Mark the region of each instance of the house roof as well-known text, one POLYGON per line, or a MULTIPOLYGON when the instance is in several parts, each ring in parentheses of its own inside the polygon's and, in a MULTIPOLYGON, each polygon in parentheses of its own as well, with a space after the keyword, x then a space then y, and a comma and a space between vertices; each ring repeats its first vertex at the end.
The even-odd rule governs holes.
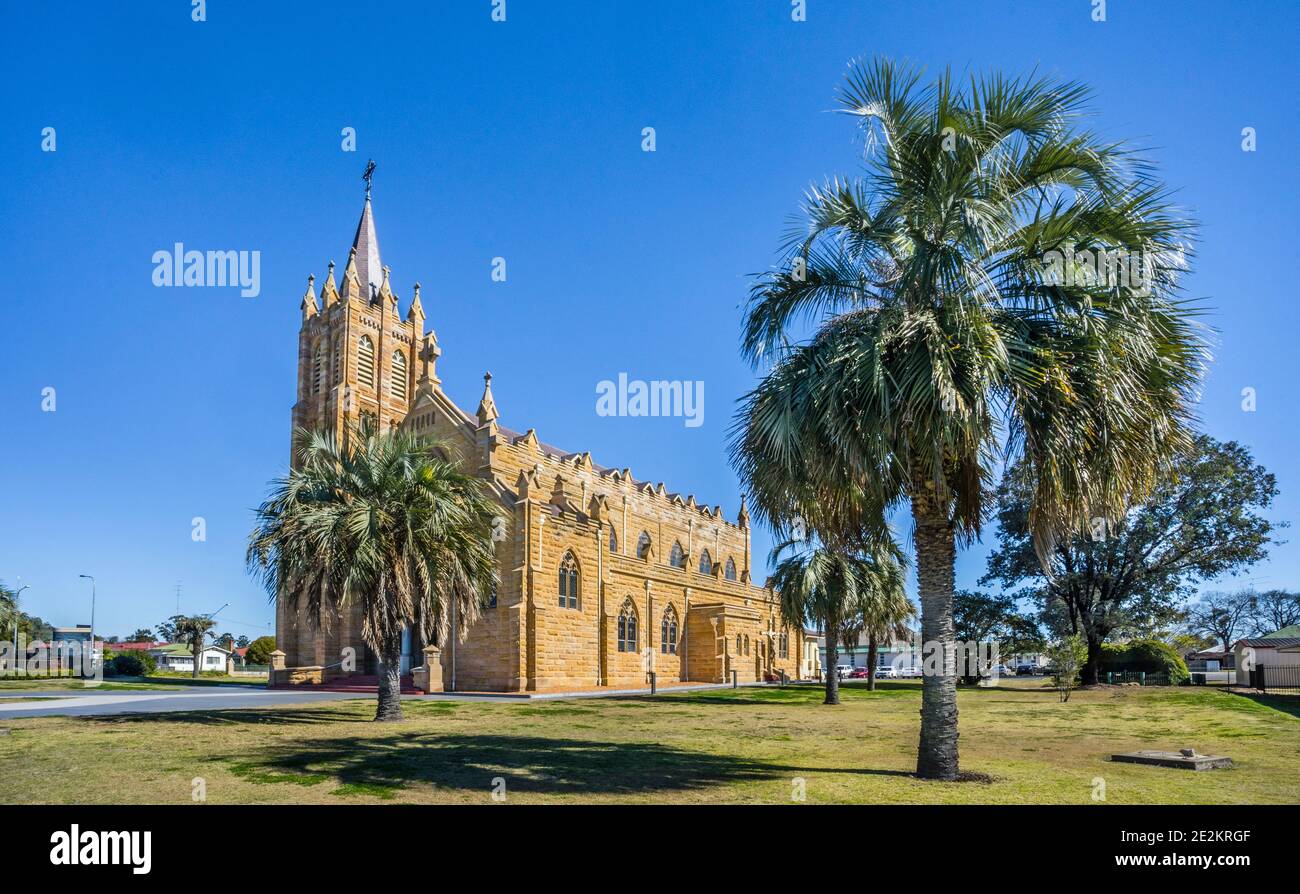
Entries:
POLYGON ((1300 638, 1300 625, 1291 625, 1277 630, 1271 633, 1258 638, 1262 639, 1300 638))
POLYGON ((166 644, 152 641, 137 641, 135 642, 111 643, 106 644, 107 648, 113 651, 149 651, 166 644))
POLYGON ((1251 638, 1239 640, 1234 646, 1246 646, 1252 648, 1268 648, 1279 649, 1300 646, 1300 636, 1295 637, 1269 637, 1251 638))

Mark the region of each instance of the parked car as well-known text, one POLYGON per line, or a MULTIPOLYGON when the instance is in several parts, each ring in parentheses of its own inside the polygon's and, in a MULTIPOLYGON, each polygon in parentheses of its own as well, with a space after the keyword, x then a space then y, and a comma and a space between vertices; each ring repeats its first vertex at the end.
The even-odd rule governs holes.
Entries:
POLYGON ((877 679, 890 679, 899 677, 898 670, 891 664, 887 665, 879 665, 876 669, 876 675, 877 679))
POLYGON ((1036 665, 1029 663, 1021 663, 1016 666, 1015 672, 1017 676, 1026 675, 1035 675, 1038 673, 1038 669, 1036 665))
POLYGON ((865 667, 854 667, 848 675, 850 678, 857 679, 863 679, 869 677, 869 669, 865 667))
POLYGON ((837 676, 841 679, 845 678, 852 670, 852 666, 845 664, 836 665, 836 670, 837 676))
POLYGON ((1010 676, 1015 675, 1016 672, 1009 667, 1003 664, 999 664, 991 667, 991 674, 998 676, 1010 676))

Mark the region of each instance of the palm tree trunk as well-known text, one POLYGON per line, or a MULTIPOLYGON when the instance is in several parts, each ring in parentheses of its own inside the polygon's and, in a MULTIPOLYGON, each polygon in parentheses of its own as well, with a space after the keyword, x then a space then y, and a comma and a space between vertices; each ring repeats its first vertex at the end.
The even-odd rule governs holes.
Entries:
POLYGON ((200 677, 201 661, 203 650, 203 642, 201 637, 191 646, 194 658, 193 661, 192 678, 197 679, 200 677))
POLYGON ((920 778, 950 780, 958 777, 958 722, 953 605, 955 582, 955 544, 954 533, 943 507, 937 504, 932 489, 922 483, 914 489, 912 500, 924 660, 927 653, 938 659, 937 667, 932 657, 924 668, 917 773, 920 778))
POLYGON ((868 640, 868 691, 875 691, 876 687, 876 667, 878 659, 878 642, 874 633, 870 633, 868 640))
POLYGON ((403 720, 400 685, 401 657, 401 640, 399 635, 386 642, 380 656, 378 668, 378 705, 375 722, 394 722, 403 720))
POLYGON ((839 690, 839 680, 836 668, 838 661, 838 651, 839 629, 838 625, 828 624, 826 628, 827 667, 824 704, 831 705, 840 705, 839 690))

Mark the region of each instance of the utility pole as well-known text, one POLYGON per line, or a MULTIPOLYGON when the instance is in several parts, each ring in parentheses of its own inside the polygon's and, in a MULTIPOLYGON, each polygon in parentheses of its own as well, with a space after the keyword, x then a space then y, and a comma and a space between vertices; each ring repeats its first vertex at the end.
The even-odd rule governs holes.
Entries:
MULTIPOLYGON (((17 671, 18 653, 19 619, 18 600, 24 590, 30 588, 30 585, 22 585, 15 594, 14 599, 15 612, 14 617, 13 651, 14 659, 13 657, 14 666, 10 670, 17 671)), ((25 665, 25 649, 23 657, 25 665)))
POLYGON ((96 582, 93 575, 84 574, 80 574, 79 578, 90 579, 92 583, 92 606, 90 624, 90 643, 89 648, 90 650, 92 670, 95 664, 95 612, 96 590, 96 582))

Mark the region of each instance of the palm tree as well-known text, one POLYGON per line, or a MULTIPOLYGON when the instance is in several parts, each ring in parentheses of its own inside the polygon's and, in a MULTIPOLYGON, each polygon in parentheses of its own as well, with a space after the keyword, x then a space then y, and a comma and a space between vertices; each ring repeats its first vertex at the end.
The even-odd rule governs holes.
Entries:
MULTIPOLYGON (((1041 556, 1055 540, 1100 519, 1117 518, 1127 503, 1148 491, 1172 454, 1188 445, 1193 396, 1207 355, 1190 304, 1177 296, 1190 231, 1139 154, 1078 127, 1089 93, 1083 86, 1044 78, 975 77, 960 85, 949 72, 923 87, 921 71, 882 60, 854 66, 841 93, 842 109, 860 121, 866 138, 866 172, 854 182, 837 179, 812 189, 779 268, 757 278, 746 314, 742 349, 753 364, 772 363, 764 380, 742 402, 732 454, 760 517, 777 524, 791 516, 791 493, 861 488, 871 507, 910 506, 917 562, 923 647, 942 657, 940 673, 924 675, 918 775, 951 780, 959 775, 952 601, 956 547, 978 537, 998 459, 1023 455, 1035 481, 1029 521, 1041 556), (1139 278, 1087 263, 1099 259, 1139 259, 1139 278)), ((874 507, 862 523, 878 524, 874 507)))
POLYGON ((193 664, 192 677, 198 679, 202 668, 202 657, 208 633, 217 623, 208 616, 178 616, 171 619, 172 628, 174 632, 174 638, 176 642, 189 645, 193 656, 193 664))
POLYGON ((370 426, 350 432, 341 447, 330 433, 296 432, 299 465, 275 484, 270 498, 259 508, 247 555, 250 569, 261 577, 274 599, 284 599, 295 609, 304 599, 310 616, 319 623, 322 607, 336 601, 341 610, 358 603, 362 619, 362 639, 380 658, 377 721, 401 721, 400 680, 401 643, 404 630, 419 627, 426 642, 446 642, 451 635, 462 637, 497 583, 491 525, 499 511, 484 492, 481 482, 438 455, 439 446, 398 430, 379 435, 370 426))
POLYGON ((868 691, 875 691, 879 644, 910 635, 909 623, 915 616, 915 608, 906 593, 904 572, 897 548, 876 550, 861 563, 864 577, 857 587, 858 602, 852 606, 853 618, 852 625, 857 632, 856 636, 866 635, 868 642, 868 691))
POLYGON ((857 643, 857 631, 865 629, 864 620, 878 606, 886 602, 885 591, 896 573, 900 586, 902 578, 896 555, 879 550, 865 558, 854 554, 843 546, 833 547, 822 543, 787 538, 773 549, 771 559, 775 567, 770 583, 779 595, 779 607, 785 624, 804 627, 811 621, 822 629, 826 644, 827 656, 826 693, 823 704, 839 705, 838 652, 840 644, 857 643))

